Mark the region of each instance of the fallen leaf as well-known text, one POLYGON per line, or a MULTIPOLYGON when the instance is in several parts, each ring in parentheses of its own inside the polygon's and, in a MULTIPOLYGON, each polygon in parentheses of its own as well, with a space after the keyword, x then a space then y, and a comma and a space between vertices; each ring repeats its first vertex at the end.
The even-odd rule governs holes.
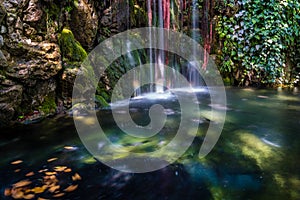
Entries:
POLYGON ((40 173, 48 171, 48 169, 42 169, 38 171, 40 173))
POLYGON ((48 200, 50 199, 46 199, 41 197, 40 197, 36 200, 48 200))
POLYGON ((59 158, 53 157, 55 158, 51 158, 47 160, 47 162, 51 162, 57 160, 59 158))
POLYGON ((23 195, 23 198, 26 199, 32 199, 36 196, 33 194, 26 194, 28 195, 23 195))
POLYGON ((22 163, 24 161, 20 160, 18 160, 11 162, 12 165, 16 165, 22 163))
POLYGON ((41 197, 40 197, 36 200, 48 200, 50 199, 46 199, 41 197))
POLYGON ((25 175, 27 177, 35 175, 34 174, 34 172, 30 172, 25 175))
POLYGON ((68 168, 63 171, 65 172, 68 173, 66 172, 71 172, 72 171, 71 168, 68 168))
POLYGON ((59 189, 61 187, 58 185, 56 185, 51 187, 47 190, 52 193, 59 189))
POLYGON ((11 194, 11 189, 10 188, 6 188, 4 191, 4 195, 6 196, 10 196, 11 194))
POLYGON ((45 191, 46 187, 42 186, 44 187, 36 187, 30 190, 33 192, 37 194, 42 193, 45 191))
POLYGON ((64 166, 58 166, 54 167, 54 170, 58 172, 62 172, 63 171, 68 167, 64 166))
POLYGON ((23 198, 24 194, 23 191, 22 191, 19 189, 13 189, 12 192, 12 197, 15 199, 19 199, 23 198))
POLYGON ((60 193, 53 195, 53 197, 60 197, 65 195, 65 193, 60 193))
POLYGON ((77 148, 78 147, 70 146, 65 146, 64 149, 69 150, 76 150, 77 148))
POLYGON ((66 192, 71 192, 77 189, 78 187, 78 185, 71 185, 69 186, 65 189, 63 190, 66 192))
POLYGON ((20 181, 12 185, 15 187, 15 188, 27 186, 27 185, 31 184, 31 181, 27 180, 24 180, 20 181))
POLYGON ((76 174, 75 173, 73 177, 72 175, 72 179, 73 181, 80 180, 81 180, 81 176, 77 173, 76 174))
POLYGON ((46 172, 44 173, 48 176, 56 175, 58 173, 56 172, 46 172))

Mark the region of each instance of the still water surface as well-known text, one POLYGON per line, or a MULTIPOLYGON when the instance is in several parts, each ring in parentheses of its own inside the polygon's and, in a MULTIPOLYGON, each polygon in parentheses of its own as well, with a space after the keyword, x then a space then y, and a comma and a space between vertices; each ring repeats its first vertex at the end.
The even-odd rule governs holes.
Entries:
MULTIPOLYGON (((220 138, 212 152, 203 159, 198 159, 198 152, 209 123, 214 120, 210 118, 209 111, 212 106, 209 102, 209 95, 201 90, 198 94, 200 109, 199 129, 198 134, 189 150, 176 162, 158 171, 141 174, 126 173, 111 169, 98 161, 86 150, 79 138, 73 123, 72 118, 62 117, 45 120, 38 124, 1 129, 0 140, 0 149, 1 153, 0 164, 0 199, 26 198, 41 199, 156 199, 249 199, 300 199, 300 96, 300 92, 227 88, 227 107, 218 107, 227 110, 226 122, 220 138)), ((167 98, 158 100, 154 98, 150 100, 137 99, 130 107, 133 118, 141 125, 146 125, 149 121, 147 117, 147 108, 154 103, 162 103, 165 107, 165 112, 168 116, 166 126, 155 138, 136 140, 121 133, 114 123, 109 109, 99 111, 98 115, 100 123, 111 141, 117 144, 123 145, 137 152, 149 152, 161 147, 173 138, 179 123, 180 111, 176 102, 167 98)))

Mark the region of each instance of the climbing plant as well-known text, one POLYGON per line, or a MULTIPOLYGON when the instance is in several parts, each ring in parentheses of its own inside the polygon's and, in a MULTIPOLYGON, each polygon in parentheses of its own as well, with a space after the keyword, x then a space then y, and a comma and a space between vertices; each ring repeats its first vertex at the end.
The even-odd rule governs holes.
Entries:
POLYGON ((295 65, 297 64, 294 58, 297 50, 296 46, 299 41, 300 31, 300 2, 297 0, 272 0, 268 1, 252 0, 225 0, 224 4, 226 8, 222 15, 218 17, 218 24, 217 29, 219 37, 222 43, 220 58, 220 70, 231 84, 235 81, 239 84, 254 84, 259 83, 272 85, 277 84, 282 84, 295 83, 299 81, 297 76, 295 65))

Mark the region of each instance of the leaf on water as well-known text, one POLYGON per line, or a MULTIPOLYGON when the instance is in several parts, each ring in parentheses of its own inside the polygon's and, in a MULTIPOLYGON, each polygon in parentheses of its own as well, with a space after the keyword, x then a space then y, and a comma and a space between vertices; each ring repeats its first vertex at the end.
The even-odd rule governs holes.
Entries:
POLYGON ((27 194, 22 196, 24 197, 22 198, 27 199, 32 199, 36 196, 33 194, 27 194))
POLYGON ((46 199, 41 197, 40 197, 36 200, 48 200, 50 199, 46 199))
POLYGON ((4 191, 4 195, 6 196, 10 196, 11 194, 11 189, 10 188, 6 188, 4 191))
POLYGON ((47 190, 52 193, 53 193, 57 190, 59 190, 60 186, 58 185, 56 185, 51 187, 47 190))
POLYGON ((25 175, 27 177, 35 175, 34 174, 34 172, 30 171, 32 172, 30 172, 25 175))
POLYGON ((15 188, 27 186, 27 185, 31 184, 31 181, 27 180, 24 180, 20 181, 12 185, 15 187, 15 188))
POLYGON ((56 172, 45 172, 45 173, 47 176, 56 175, 58 173, 56 172))
POLYGON ((51 158, 47 160, 47 162, 51 162, 57 160, 59 158, 53 157, 55 158, 51 158))
POLYGON ((15 199, 19 199, 23 198, 24 194, 24 192, 19 189, 13 189, 12 192, 12 197, 15 199))
POLYGON ((13 171, 16 173, 22 171, 20 170, 22 169, 17 169, 13 171))
POLYGON ((77 189, 78 187, 78 185, 71 185, 69 186, 65 189, 63 190, 66 192, 71 192, 77 189))
POLYGON ((60 193, 53 195, 53 197, 60 197, 65 195, 65 193, 60 193))
POLYGON ((74 181, 81 180, 81 176, 77 173, 76 174, 75 173, 73 177, 72 175, 72 180, 74 181))
POLYGON ((42 173, 48 171, 48 169, 42 169, 37 172, 42 173))
POLYGON ((64 166, 58 166, 54 167, 54 170, 58 172, 62 172, 63 171, 68 167, 64 166))
POLYGON ((65 172, 68 173, 66 172, 71 172, 73 170, 70 168, 68 168, 63 171, 65 172))
POLYGON ((44 192, 47 187, 44 186, 40 187, 36 187, 30 190, 33 192, 37 194, 42 193, 44 192))
POLYGON ((76 150, 77 148, 78 147, 70 146, 65 146, 64 149, 69 150, 76 150))
POLYGON ((40 197, 36 200, 48 200, 50 199, 46 199, 41 197, 40 197))
POLYGON ((16 165, 22 163, 24 161, 20 160, 18 160, 11 162, 12 165, 16 165))

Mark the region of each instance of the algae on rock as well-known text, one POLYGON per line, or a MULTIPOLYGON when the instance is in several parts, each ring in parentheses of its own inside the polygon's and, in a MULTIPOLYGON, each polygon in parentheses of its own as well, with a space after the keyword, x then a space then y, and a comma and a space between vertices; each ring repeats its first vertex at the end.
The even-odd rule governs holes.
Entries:
POLYGON ((84 60, 87 56, 87 54, 83 47, 81 45, 75 38, 71 30, 64 28, 61 33, 59 37, 59 42, 63 59, 65 60, 63 61, 69 61, 69 63, 76 62, 80 62, 84 60))

